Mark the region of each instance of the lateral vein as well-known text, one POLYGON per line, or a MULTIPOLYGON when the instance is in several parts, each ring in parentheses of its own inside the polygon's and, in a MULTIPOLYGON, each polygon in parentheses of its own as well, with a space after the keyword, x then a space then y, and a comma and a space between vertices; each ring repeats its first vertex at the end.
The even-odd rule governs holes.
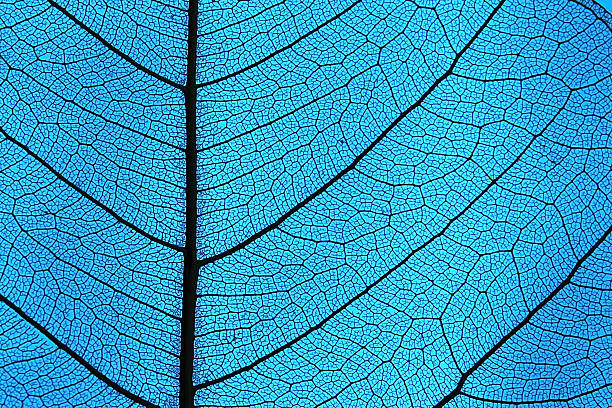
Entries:
POLYGON ((53 0, 47 0, 52 7, 57 10, 101 43, 108 49, 139 70, 166 84, 178 89, 183 89, 182 85, 171 80, 157 73, 137 62, 132 58, 117 48, 79 20, 72 14, 53 0))
POLYGON ((0 301, 2 302, 33 327, 47 338, 59 349, 65 352, 93 375, 118 393, 143 406, 149 408, 159 408, 158 406, 138 396, 122 387, 118 384, 104 375, 102 373, 74 351, 58 339, 45 328, 26 314, 22 309, 17 306, 4 296, 0 294, 0 301))
POLYGON ((8 134, 4 129, 0 127, 0 133, 9 141, 23 150, 26 154, 34 159, 42 165, 54 175, 58 179, 102 210, 103 210, 122 224, 126 226, 149 240, 158 244, 177 251, 182 252, 183 248, 179 246, 158 238, 136 226, 119 215, 113 210, 92 196, 65 177, 25 145, 8 134))

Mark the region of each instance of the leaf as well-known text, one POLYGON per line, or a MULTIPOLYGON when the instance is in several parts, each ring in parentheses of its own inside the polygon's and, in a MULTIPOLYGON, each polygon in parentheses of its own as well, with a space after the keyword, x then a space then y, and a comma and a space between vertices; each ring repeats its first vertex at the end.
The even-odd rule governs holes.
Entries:
POLYGON ((0 405, 8 407, 282 407, 605 406, 612 390, 611 253, 612 16, 592 0, 474 2, 429 1, 249 2, 73 2, 3 0, 0 4, 0 225, 0 405))

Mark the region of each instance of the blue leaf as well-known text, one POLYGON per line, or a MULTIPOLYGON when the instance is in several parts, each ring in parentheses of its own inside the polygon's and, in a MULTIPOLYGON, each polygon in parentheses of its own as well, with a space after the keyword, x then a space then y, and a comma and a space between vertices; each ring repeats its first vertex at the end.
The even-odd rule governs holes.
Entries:
POLYGON ((5 0, 0 3, 0 251, 0 406, 13 407, 480 407, 531 405, 542 407, 604 407, 612 396, 612 215, 612 16, 593 0, 541 0, 376 2, 363 0, 239 2, 213 1, 101 1, 5 0))

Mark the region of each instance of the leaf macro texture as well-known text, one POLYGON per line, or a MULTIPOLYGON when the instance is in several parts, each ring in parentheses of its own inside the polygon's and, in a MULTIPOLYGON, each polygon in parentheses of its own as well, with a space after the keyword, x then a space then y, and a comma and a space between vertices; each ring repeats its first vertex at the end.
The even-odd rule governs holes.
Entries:
POLYGON ((612 399, 612 70, 612 16, 593 0, 124 0, 0 0, 0 407, 416 407, 609 407, 612 399))

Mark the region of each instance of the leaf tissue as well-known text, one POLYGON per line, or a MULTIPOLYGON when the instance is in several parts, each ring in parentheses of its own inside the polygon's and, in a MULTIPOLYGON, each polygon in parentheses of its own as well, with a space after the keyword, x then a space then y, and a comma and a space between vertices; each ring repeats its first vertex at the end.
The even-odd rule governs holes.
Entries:
POLYGON ((594 0, 116 0, 0 0, 0 407, 38 407, 416 407, 609 407, 612 395, 612 16, 594 0))

